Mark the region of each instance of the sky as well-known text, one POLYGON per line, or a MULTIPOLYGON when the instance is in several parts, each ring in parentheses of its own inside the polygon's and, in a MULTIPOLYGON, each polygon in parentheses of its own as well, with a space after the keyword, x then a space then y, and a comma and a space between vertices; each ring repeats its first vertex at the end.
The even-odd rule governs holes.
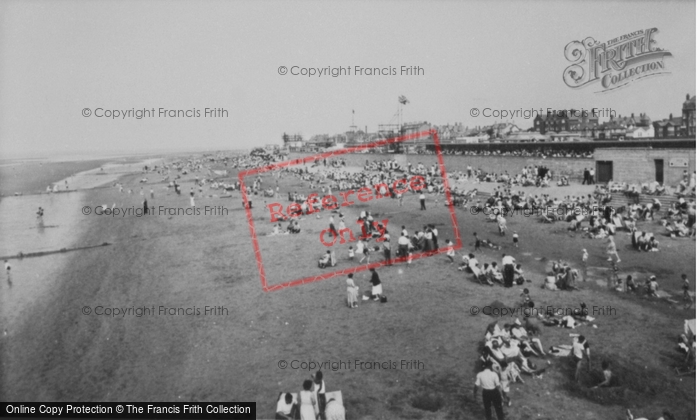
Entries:
POLYGON ((397 123, 398 95, 405 95, 411 102, 403 107, 403 122, 428 121, 434 124, 461 123, 471 127, 509 119, 524 129, 532 127, 532 119, 483 117, 484 109, 612 109, 619 115, 646 113, 654 120, 680 115, 685 94, 696 95, 696 13, 694 1, 417 1, 327 2, 257 1, 21 1, 11 0, 0 3, 0 158, 69 154, 140 153, 170 151, 240 149, 281 142, 281 134, 334 134, 348 131, 353 116, 356 127, 376 131, 379 124, 397 123), (568 62, 563 51, 569 42, 590 37, 602 42, 646 28, 658 28, 655 45, 673 53, 665 61, 668 74, 637 81, 624 88, 601 94, 599 85, 572 90, 561 79, 568 62), (412 76, 391 75, 291 76, 293 66, 300 68, 349 67, 376 68, 420 66, 424 74, 412 76), (141 118, 106 118, 106 110, 155 110, 156 116, 141 118), (159 109, 199 111, 199 117, 159 117, 159 109), (225 108, 228 117, 204 117, 205 108, 225 108), (473 107, 481 111, 476 119, 469 114, 473 107), (279 74, 280 65, 287 67, 287 74, 279 74))

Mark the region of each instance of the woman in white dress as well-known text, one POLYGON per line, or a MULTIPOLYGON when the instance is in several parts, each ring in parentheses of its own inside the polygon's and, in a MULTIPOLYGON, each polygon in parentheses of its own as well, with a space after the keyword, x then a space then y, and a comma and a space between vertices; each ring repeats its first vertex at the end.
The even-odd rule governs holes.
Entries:
POLYGON ((300 414, 301 420, 316 420, 318 408, 318 406, 315 394, 313 391, 313 381, 309 380, 305 380, 303 384, 303 390, 299 392, 300 414))
POLYGON ((358 308, 358 288, 355 284, 353 278, 354 274, 351 272, 346 280, 347 290, 347 303, 350 308, 358 308))

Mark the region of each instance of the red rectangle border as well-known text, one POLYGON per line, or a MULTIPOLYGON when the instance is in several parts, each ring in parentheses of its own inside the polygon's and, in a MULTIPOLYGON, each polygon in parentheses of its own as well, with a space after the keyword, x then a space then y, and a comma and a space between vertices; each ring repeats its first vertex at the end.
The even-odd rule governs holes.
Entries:
MULTIPOLYGON (((432 129, 427 131, 420 132, 343 149, 325 152, 303 158, 303 163, 343 155, 347 153, 356 153, 364 150, 412 140, 426 136, 432 137, 441 175, 445 186, 445 193, 449 211, 455 240, 454 249, 462 248, 462 243, 451 195, 438 135, 436 130, 432 129)), ((255 230, 252 212, 250 208, 246 205, 246 213, 256 260, 263 290, 267 292, 281 290, 286 288, 315 282, 342 275, 359 272, 385 265, 403 261, 406 258, 396 258, 389 261, 381 261, 373 263, 308 277, 268 286, 257 236, 255 230)), ((249 202, 244 180, 245 177, 285 168, 294 165, 298 165, 299 158, 239 172, 238 177, 240 182, 242 195, 244 204, 249 202)), ((443 247, 436 251, 417 254, 413 255, 413 260, 447 252, 449 248, 443 247)))

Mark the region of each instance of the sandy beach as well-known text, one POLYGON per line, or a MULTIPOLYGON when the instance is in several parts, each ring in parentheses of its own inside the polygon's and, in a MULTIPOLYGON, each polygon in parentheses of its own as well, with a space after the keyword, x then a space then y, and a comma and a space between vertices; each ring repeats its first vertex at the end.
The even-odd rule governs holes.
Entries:
MULTIPOLYGON (((468 308, 497 300, 510 304, 518 300, 520 289, 487 288, 471 282, 441 255, 403 265, 378 269, 390 303, 363 302, 356 312, 346 308, 344 277, 271 293, 262 291, 239 193, 223 199, 206 190, 195 198, 198 208, 225 206, 227 215, 114 217, 81 216, 78 244, 111 243, 106 247, 17 262, 13 288, 2 285, 3 302, 14 302, 3 314, 3 325, 11 325, 0 341, 2 356, 2 383, 0 397, 5 400, 46 401, 258 401, 258 418, 271 418, 278 392, 296 392, 311 371, 298 368, 300 362, 348 362, 353 368, 324 369, 328 390, 342 389, 348 418, 367 420, 381 418, 471 418, 482 411, 478 402, 464 397, 471 388, 476 352, 484 330, 493 317, 470 315, 468 308), (425 369, 355 369, 356 362, 421 361, 425 369), (423 407, 424 396, 441 407, 437 417, 423 407), (46 291, 35 292, 27 278, 36 275, 46 291), (130 315, 105 316, 106 309, 132 310, 130 315), (297 363, 297 369, 278 367, 281 360, 297 363), (169 316, 173 308, 190 312, 169 316), (136 308, 153 310, 135 316, 136 308)), ((563 225, 543 225, 525 217, 509 219, 509 227, 520 232, 521 248, 515 250, 507 239, 498 237, 495 225, 463 211, 457 215, 464 246, 457 255, 468 252, 473 231, 499 244, 525 266, 531 292, 538 304, 576 307, 580 302, 616 308, 617 314, 597 317, 597 329, 581 327, 594 345, 593 364, 613 359, 620 375, 635 386, 625 388, 624 394, 591 390, 568 383, 569 366, 555 357, 545 379, 526 378, 527 384, 514 386, 522 418, 561 418, 565 413, 578 412, 577 418, 605 418, 631 404, 649 410, 661 409, 673 401, 679 413, 692 409, 693 381, 679 381, 667 372, 675 335, 687 315, 672 305, 616 294, 604 290, 606 271, 604 244, 568 236, 563 225), (583 243, 591 254, 589 280, 579 292, 545 292, 538 287, 552 260, 562 258, 575 264, 583 243), (642 354, 670 354, 666 357, 625 357, 631 346, 643 349, 642 354), (652 375, 656 381, 646 385, 641 375, 652 375), (566 408, 550 403, 567 399, 566 408)), ((254 215, 268 275, 278 278, 318 271, 315 261, 325 249, 315 238, 327 219, 306 218, 301 237, 265 237, 271 227, 262 198, 254 198, 254 215)), ((140 207, 143 197, 138 192, 143 185, 151 207, 189 208, 188 192, 195 173, 182 177, 183 195, 174 194, 154 175, 142 185, 142 173, 125 174, 114 168, 126 190, 122 193, 115 187, 82 190, 73 212, 84 206, 140 207)), ((662 289, 677 295, 677 267, 695 263, 693 240, 663 238, 663 260, 649 261, 649 255, 624 251, 625 272, 659 275, 662 289)), ((393 222, 414 228, 434 221, 445 208, 439 196, 429 200, 429 211, 416 215, 417 199, 408 195, 401 213, 394 199, 376 200, 370 208, 379 216, 391 213, 393 222)), ((541 338, 546 346, 570 343, 569 330, 546 328, 541 338)), ((298 180, 283 178, 282 191, 304 188, 298 180)), ((367 272, 355 276, 361 291, 369 290, 367 272)), ((478 259, 500 261, 500 252, 488 251, 478 259)), ((345 247, 336 246, 341 268, 346 267, 345 247)), ((439 227, 443 238, 452 236, 448 227, 439 227)), ((627 250, 626 235, 622 234, 619 245, 627 250)), ((597 381, 593 371, 583 383, 597 381)), ((99 175, 86 175, 86 186, 99 175)))

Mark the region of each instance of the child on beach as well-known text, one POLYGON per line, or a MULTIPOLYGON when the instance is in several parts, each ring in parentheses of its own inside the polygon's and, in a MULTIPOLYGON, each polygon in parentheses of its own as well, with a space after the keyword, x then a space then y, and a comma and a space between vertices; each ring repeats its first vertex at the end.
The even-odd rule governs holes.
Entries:
POLYGON ((681 277, 683 281, 683 286, 682 284, 683 292, 683 299, 686 300, 692 301, 692 298, 689 292, 689 290, 690 284, 686 274, 682 274, 681 277))
POLYGON ((352 246, 350 247, 349 248, 348 255, 348 259, 350 260, 354 260, 355 254, 352 246))
POLYGON ((514 231, 513 234, 513 242, 515 247, 518 248, 519 237, 517 233, 517 232, 514 231))
POLYGON ((450 261, 450 263, 454 263, 454 260, 455 252, 453 248, 453 243, 448 239, 446 239, 446 241, 448 249, 446 254, 450 261))

